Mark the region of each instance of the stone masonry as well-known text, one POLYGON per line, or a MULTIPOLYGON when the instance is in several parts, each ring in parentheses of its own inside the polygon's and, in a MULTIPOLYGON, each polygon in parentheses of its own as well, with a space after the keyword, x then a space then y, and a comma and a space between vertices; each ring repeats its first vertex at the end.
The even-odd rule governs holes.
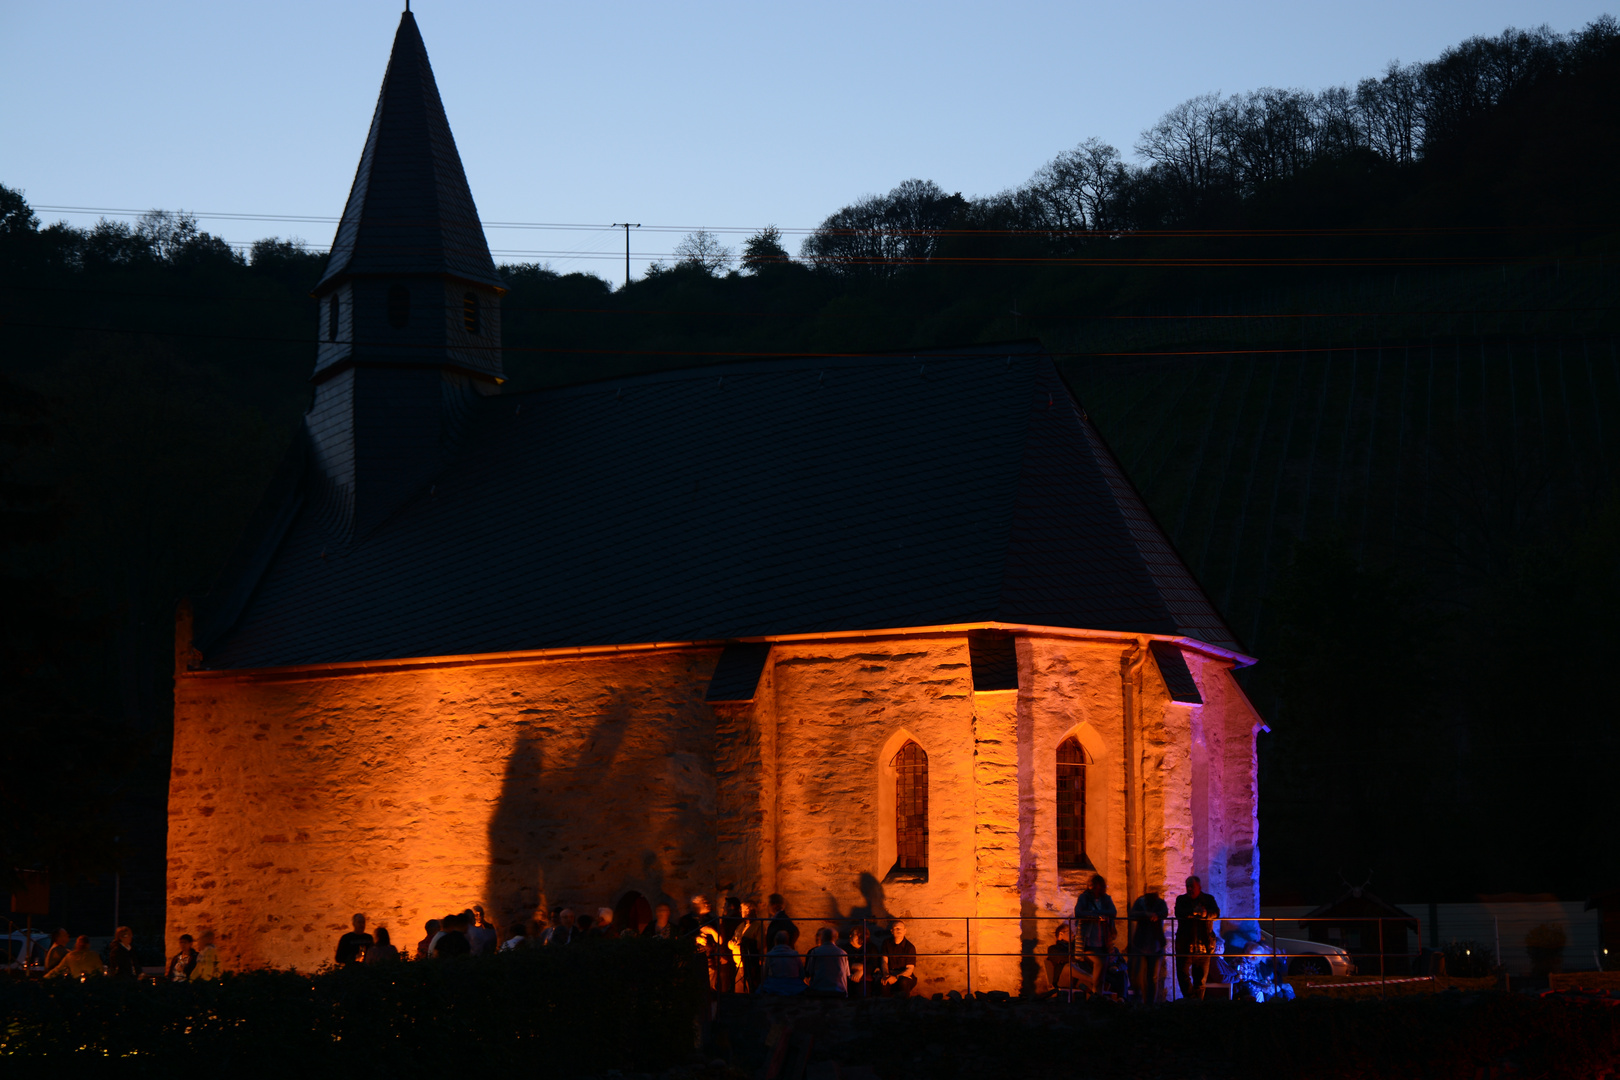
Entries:
POLYGON ((721 648, 689 646, 388 663, 359 668, 179 673, 170 800, 169 937, 212 927, 229 966, 320 966, 356 911, 387 927, 402 948, 415 943, 425 920, 481 902, 503 923, 556 906, 614 906, 629 890, 681 907, 692 892, 753 897, 781 891, 803 929, 825 920, 906 918, 921 954, 919 992, 1044 987, 1038 958, 1092 871, 1057 868, 1055 812, 1057 744, 1073 734, 1088 755, 1086 853, 1122 911, 1148 882, 1173 896, 1196 870, 1232 915, 1258 911, 1254 735, 1260 721, 1229 674, 1230 658, 1185 648, 1205 705, 1172 702, 1142 637, 1030 631, 1018 634, 1019 690, 974 692, 966 632, 951 630, 775 642, 752 703, 707 705, 703 696, 721 648), (928 754, 929 862, 926 880, 897 880, 894 865, 893 777, 887 763, 908 738, 928 754))

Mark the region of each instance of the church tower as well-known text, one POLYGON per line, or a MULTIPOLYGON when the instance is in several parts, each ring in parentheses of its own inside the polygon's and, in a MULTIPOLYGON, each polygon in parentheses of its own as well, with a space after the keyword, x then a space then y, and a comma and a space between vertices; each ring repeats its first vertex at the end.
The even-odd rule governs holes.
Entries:
POLYGON ((505 289, 493 263, 415 18, 408 10, 402 15, 374 115, 325 271, 313 293, 320 305, 320 340, 314 374, 315 396, 307 421, 317 471, 324 479, 346 539, 361 538, 442 469, 478 396, 496 393, 503 378, 499 298, 505 289))

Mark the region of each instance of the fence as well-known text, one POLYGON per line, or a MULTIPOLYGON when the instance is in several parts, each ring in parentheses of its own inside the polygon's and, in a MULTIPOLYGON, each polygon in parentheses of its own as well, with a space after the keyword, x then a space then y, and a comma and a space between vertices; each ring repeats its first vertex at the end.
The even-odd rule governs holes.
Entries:
MULTIPOLYGON (((1131 963, 1133 940, 1140 937, 1148 955, 1163 956, 1157 976, 1159 1000, 1175 1000, 1182 995, 1176 970, 1179 961, 1207 963, 1206 985, 1228 988, 1220 968, 1231 968, 1239 956, 1259 956, 1275 961, 1273 975, 1317 977, 1338 983, 1359 974, 1358 984, 1390 985, 1428 975, 1419 969, 1424 953, 1422 926, 1416 919, 1382 918, 1223 917, 1213 921, 1214 952, 1198 952, 1198 933, 1171 914, 1156 926, 1127 916, 1083 918, 1033 914, 1020 916, 931 916, 794 919, 790 943, 800 955, 809 951, 822 927, 834 930, 839 943, 857 949, 851 963, 864 962, 863 977, 851 980, 851 996, 880 994, 883 987, 873 985, 873 969, 882 970, 891 926, 904 923, 904 939, 915 947, 915 972, 919 992, 1004 990, 1014 994, 1055 991, 1073 996, 1079 989, 1096 989, 1105 966, 1131 963), (1362 945, 1354 951, 1310 939, 1314 923, 1346 930, 1362 945), (1253 924, 1261 940, 1245 945, 1242 953, 1225 951, 1222 934, 1232 935, 1234 924, 1253 924), (1070 946, 1065 950, 1059 934, 1066 932, 1070 946), (1075 970, 1075 959, 1091 970, 1075 970)), ((727 918, 715 928, 720 942, 737 942, 730 959, 759 964, 774 943, 766 939, 774 920, 727 918)))

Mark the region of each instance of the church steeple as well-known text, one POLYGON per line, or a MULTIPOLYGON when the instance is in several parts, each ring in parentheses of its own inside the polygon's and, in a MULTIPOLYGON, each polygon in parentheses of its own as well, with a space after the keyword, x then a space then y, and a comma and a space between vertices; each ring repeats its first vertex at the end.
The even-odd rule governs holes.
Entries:
POLYGON ((432 480, 452 457, 480 396, 497 393, 502 379, 500 311, 501 279, 492 260, 416 22, 408 10, 402 15, 372 122, 325 271, 313 292, 320 304, 320 340, 314 374, 315 394, 306 422, 315 467, 323 479, 340 541, 361 537, 416 495, 431 488, 432 480))
POLYGON ((505 289, 490 254, 417 23, 408 10, 402 15, 366 142, 324 272, 313 293, 322 303, 322 345, 316 367, 317 379, 336 368, 359 363, 446 365, 500 380, 498 297, 505 289))

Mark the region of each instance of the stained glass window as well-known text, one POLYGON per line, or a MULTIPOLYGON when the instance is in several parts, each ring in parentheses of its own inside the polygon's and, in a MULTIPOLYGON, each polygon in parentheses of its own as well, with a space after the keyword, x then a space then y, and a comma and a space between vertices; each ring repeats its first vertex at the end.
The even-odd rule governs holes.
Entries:
POLYGON ((1058 747, 1056 769, 1057 793, 1056 798, 1058 865, 1062 867, 1083 867, 1088 865, 1085 855, 1085 784, 1087 763, 1084 752, 1077 739, 1070 737, 1058 747))
POLYGON ((908 741, 900 748, 890 764, 895 771, 896 794, 895 798, 897 869, 910 870, 926 870, 928 866, 928 770, 927 755, 915 741, 908 741))

